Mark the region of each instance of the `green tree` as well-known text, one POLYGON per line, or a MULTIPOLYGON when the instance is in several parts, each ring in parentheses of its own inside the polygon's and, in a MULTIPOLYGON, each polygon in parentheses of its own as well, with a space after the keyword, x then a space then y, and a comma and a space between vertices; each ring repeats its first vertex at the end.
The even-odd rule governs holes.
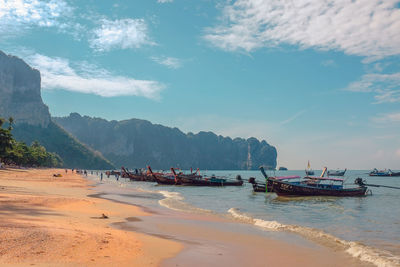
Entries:
POLYGON ((5 156, 7 155, 7 151, 12 148, 12 142, 13 140, 11 132, 13 120, 10 116, 9 123, 9 127, 6 129, 3 128, 3 125, 5 121, 3 118, 0 118, 0 160, 4 160, 5 156))
POLYGON ((5 120, 0 117, 0 160, 6 163, 12 163, 23 166, 36 167, 42 166, 45 167, 59 167, 63 165, 62 160, 57 154, 48 152, 46 150, 38 141, 34 141, 31 146, 27 146, 25 143, 16 141, 12 136, 11 132, 13 128, 12 127, 14 121, 11 116, 8 121, 8 126, 5 130, 3 127, 5 120))

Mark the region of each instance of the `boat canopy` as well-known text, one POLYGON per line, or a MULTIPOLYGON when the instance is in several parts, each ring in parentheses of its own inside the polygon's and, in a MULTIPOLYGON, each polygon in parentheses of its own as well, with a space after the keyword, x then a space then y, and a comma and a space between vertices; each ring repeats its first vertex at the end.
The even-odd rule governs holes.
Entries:
POLYGON ((337 178, 333 178, 317 177, 305 177, 305 179, 321 180, 324 180, 337 181, 343 182, 345 180, 343 179, 337 178))
POLYGON ((281 176, 279 177, 270 177, 278 180, 293 179, 302 178, 299 176, 281 176))

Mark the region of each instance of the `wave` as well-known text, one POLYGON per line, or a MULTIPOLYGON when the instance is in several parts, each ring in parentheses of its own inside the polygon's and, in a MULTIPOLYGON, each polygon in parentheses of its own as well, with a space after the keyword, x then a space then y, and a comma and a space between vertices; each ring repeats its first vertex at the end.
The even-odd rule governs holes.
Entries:
POLYGON ((229 214, 236 219, 246 223, 252 224, 263 229, 273 231, 285 231, 295 233, 320 244, 337 249, 341 249, 350 255, 362 261, 371 263, 377 266, 382 267, 400 266, 400 258, 392 255, 388 252, 369 247, 358 242, 344 240, 320 230, 312 228, 293 225, 288 225, 280 223, 276 221, 270 221, 254 218, 246 214, 242 213, 236 208, 232 208, 228 210, 229 214))
POLYGON ((160 191, 154 191, 164 196, 165 197, 157 202, 162 206, 173 210, 186 212, 208 214, 213 214, 214 212, 210 210, 199 208, 184 202, 184 197, 178 192, 174 192, 162 190, 158 190, 160 191))

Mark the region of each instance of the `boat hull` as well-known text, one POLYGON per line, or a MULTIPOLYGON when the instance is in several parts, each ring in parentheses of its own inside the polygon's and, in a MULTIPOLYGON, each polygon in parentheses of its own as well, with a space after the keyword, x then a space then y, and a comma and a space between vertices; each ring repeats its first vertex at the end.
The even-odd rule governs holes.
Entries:
POLYGON ((393 177, 391 176, 395 177, 400 176, 400 172, 395 172, 397 173, 370 173, 369 176, 373 176, 386 177, 393 177))
POLYGON ((354 188, 342 189, 338 189, 320 188, 316 186, 305 185, 301 184, 293 184, 285 182, 273 180, 273 191, 279 196, 327 196, 348 197, 352 197, 365 196, 366 191, 368 187, 362 186, 354 188))
POLYGON ((344 175, 346 171, 328 171, 327 174, 329 176, 344 176, 344 175))
POLYGON ((243 185, 243 181, 224 181, 226 182, 220 181, 213 181, 202 179, 194 179, 191 181, 183 182, 180 184, 187 186, 241 186, 243 185))
POLYGON ((154 175, 154 177, 155 179, 158 184, 167 185, 180 185, 181 183, 175 179, 171 178, 169 178, 159 175, 154 175))

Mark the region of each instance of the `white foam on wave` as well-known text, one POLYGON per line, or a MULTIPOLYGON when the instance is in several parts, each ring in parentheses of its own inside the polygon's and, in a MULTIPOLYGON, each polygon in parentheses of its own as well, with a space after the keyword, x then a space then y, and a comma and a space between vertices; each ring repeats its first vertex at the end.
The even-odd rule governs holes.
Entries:
POLYGON ((164 196, 165 198, 158 201, 158 203, 162 206, 173 210, 180 211, 196 213, 209 213, 207 214, 214 213, 210 210, 204 209, 193 206, 189 204, 184 201, 184 197, 178 192, 174 192, 162 190, 156 192, 164 196))
POLYGON ((280 223, 276 221, 270 221, 254 218, 246 214, 242 213, 236 208, 232 208, 227 211, 236 219, 246 223, 249 223, 269 231, 286 231, 295 233, 307 238, 308 239, 327 246, 341 249, 352 256, 362 261, 371 263, 379 267, 385 267, 400 266, 400 257, 394 256, 388 252, 369 247, 358 242, 344 240, 320 230, 312 228, 293 225, 288 225, 280 223))

